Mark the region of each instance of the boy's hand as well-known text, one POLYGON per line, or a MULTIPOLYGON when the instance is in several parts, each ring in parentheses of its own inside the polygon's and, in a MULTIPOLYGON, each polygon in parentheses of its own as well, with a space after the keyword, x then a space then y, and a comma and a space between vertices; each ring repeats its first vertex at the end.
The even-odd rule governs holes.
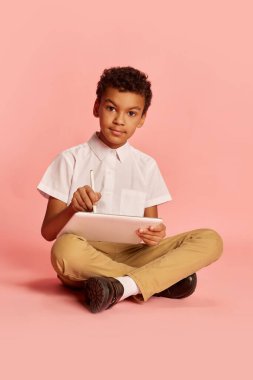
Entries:
POLYGON ((78 188, 74 194, 72 200, 70 204, 70 207, 76 212, 80 211, 84 211, 89 212, 93 210, 93 204, 94 204, 99 201, 101 197, 101 193, 95 192, 93 190, 90 186, 86 185, 86 186, 78 188))
POLYGON ((137 235, 141 238, 146 245, 150 246, 154 246, 159 244, 162 239, 166 236, 166 226, 162 223, 156 226, 150 227, 144 229, 140 229, 136 231, 137 235))

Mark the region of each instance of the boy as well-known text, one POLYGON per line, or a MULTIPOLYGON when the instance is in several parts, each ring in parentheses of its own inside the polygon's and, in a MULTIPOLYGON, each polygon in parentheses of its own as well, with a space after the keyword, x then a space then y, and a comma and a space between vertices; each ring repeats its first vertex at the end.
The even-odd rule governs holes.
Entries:
MULTIPOLYGON (((57 156, 48 168, 38 186, 38 190, 49 199, 41 231, 42 235, 47 241, 52 241, 74 213, 80 211, 91 212, 95 203, 98 213, 152 217, 158 217, 157 205, 172 199, 154 159, 131 146, 128 141, 135 131, 143 125, 152 99, 151 84, 144 73, 131 67, 113 67, 104 71, 97 86, 97 96, 93 111, 95 117, 99 118, 100 131, 93 134, 89 141, 66 150, 57 156), (94 171, 97 193, 89 185, 90 169, 94 171)), ((166 226, 160 223, 158 226, 136 231, 143 243, 137 245, 88 241, 82 237, 72 234, 65 234, 56 239, 51 252, 51 261, 59 279, 67 286, 83 289, 85 302, 89 310, 94 313, 102 311, 131 296, 140 302, 147 301, 152 295, 173 298, 184 298, 193 293, 197 282, 196 271, 218 259, 222 253, 223 243, 219 234, 211 229, 199 229, 179 234, 175 236, 166 237, 166 226)))

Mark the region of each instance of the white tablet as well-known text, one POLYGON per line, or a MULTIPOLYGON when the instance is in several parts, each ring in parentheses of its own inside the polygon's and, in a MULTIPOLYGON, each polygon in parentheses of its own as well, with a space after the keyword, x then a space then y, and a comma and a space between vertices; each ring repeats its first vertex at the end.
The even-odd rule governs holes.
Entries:
POLYGON ((82 236, 87 240, 92 241, 99 241, 123 243, 138 244, 142 242, 138 235, 136 234, 136 230, 140 228, 146 228, 150 226, 157 225, 163 222, 163 220, 159 218, 138 217, 132 216, 115 215, 84 212, 77 212, 72 217, 58 234, 59 236, 65 233, 71 233, 82 236))

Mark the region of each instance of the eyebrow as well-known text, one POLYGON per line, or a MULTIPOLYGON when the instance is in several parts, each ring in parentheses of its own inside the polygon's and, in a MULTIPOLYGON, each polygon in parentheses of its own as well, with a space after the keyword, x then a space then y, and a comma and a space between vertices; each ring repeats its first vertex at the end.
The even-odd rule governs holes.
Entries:
MULTIPOLYGON (((110 99, 108 98, 104 100, 106 101, 104 102, 110 102, 116 107, 118 106, 110 99)), ((130 107, 129 110, 135 109, 140 110, 142 109, 138 106, 133 106, 135 107, 130 107)))

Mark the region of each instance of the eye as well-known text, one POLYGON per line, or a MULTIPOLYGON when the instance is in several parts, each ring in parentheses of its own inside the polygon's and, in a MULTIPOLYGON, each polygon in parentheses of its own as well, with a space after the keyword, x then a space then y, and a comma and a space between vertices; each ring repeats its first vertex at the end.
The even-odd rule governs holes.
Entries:
POLYGON ((132 117, 136 116, 137 114, 137 113, 133 111, 129 111, 129 115, 132 117))
POLYGON ((111 106, 106 106, 106 110, 110 111, 111 113, 114 109, 115 111, 115 107, 111 106))

